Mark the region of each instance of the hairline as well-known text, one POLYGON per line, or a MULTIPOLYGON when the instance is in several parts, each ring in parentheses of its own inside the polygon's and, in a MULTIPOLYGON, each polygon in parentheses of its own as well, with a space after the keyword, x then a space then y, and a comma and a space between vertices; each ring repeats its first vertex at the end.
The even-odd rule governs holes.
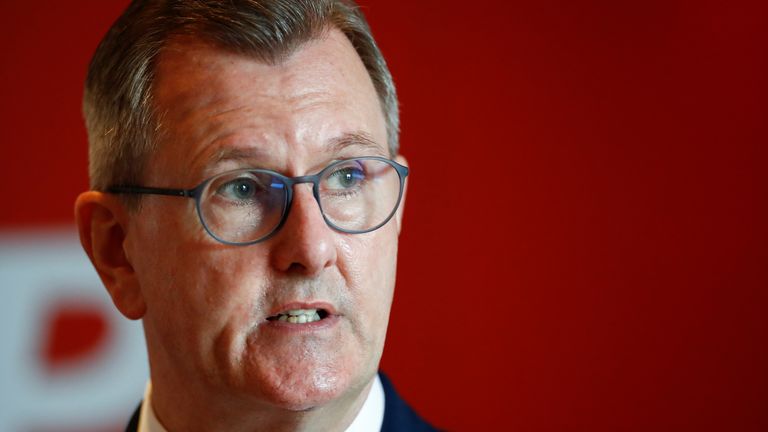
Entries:
MULTIPOLYGON (((142 17, 139 2, 132 3, 104 37, 91 62, 86 83, 83 107, 89 136, 91 185, 95 190, 104 190, 117 183, 141 183, 150 159, 167 136, 167 129, 163 127, 166 112, 155 104, 158 63, 164 51, 177 42, 189 38, 208 44, 214 49, 246 56, 268 64, 279 64, 303 47, 335 29, 347 38, 364 67, 375 92, 386 129, 386 148, 391 157, 397 156, 399 146, 399 112, 396 92, 389 69, 364 16, 352 0, 330 0, 334 10, 322 18, 296 29, 299 33, 287 33, 282 41, 250 42, 250 39, 229 39, 226 31, 222 32, 215 21, 195 20, 168 28, 155 27, 156 31, 146 36, 137 36, 136 31, 143 27, 134 27, 128 18, 142 17), (131 46, 119 41, 124 38, 135 43, 131 46), (112 54, 121 49, 127 54, 112 54)), ((156 15, 165 17, 163 10, 156 9, 141 19, 146 19, 156 15)), ((136 201, 129 197, 125 197, 127 202, 136 201)))
MULTIPOLYGON (((174 45, 179 46, 188 43, 199 43, 219 52, 241 56, 261 63, 268 66, 282 66, 308 45, 322 40, 328 37, 330 32, 338 31, 350 45, 361 65, 365 70, 368 81, 371 85, 387 132, 386 142, 383 143, 390 157, 397 157, 397 152, 389 140, 389 125, 387 121, 386 105, 374 83, 373 79, 357 49, 353 45, 346 33, 332 22, 327 22, 318 30, 307 38, 274 55, 253 50, 242 50, 225 44, 201 33, 185 33, 181 31, 169 33, 158 50, 150 69, 150 76, 148 82, 150 123, 154 128, 149 137, 152 141, 150 146, 154 152, 162 140, 164 131, 162 119, 167 110, 159 110, 155 100, 155 93, 158 64, 162 61, 163 53, 174 45)), ((367 133, 360 131, 343 132, 339 137, 330 138, 331 143, 337 143, 341 141, 349 141, 350 137, 373 144, 377 144, 375 140, 367 133)))

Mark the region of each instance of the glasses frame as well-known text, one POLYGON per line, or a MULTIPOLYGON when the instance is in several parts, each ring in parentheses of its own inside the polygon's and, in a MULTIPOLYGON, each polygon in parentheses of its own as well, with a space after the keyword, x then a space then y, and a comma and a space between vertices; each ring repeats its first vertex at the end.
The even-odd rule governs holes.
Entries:
POLYGON ((212 176, 193 188, 189 189, 179 189, 150 187, 126 185, 113 186, 107 189, 108 193, 120 194, 157 195, 183 197, 195 199, 195 207, 200 221, 207 233, 216 240, 221 243, 234 246, 247 246, 267 240, 277 233, 286 222, 292 206, 295 185, 306 183, 312 183, 313 196, 318 204, 322 215, 327 225, 336 231, 349 234, 360 234, 373 231, 385 225, 397 211, 401 202, 406 178, 410 169, 390 159, 378 156, 362 156, 334 161, 316 174, 292 177, 286 176, 278 172, 266 169, 254 168, 239 169, 225 172, 212 176), (257 239, 246 242, 233 242, 222 239, 213 233, 204 220, 201 208, 201 197, 208 184, 220 176, 230 174, 236 172, 256 172, 263 173, 277 177, 284 183, 287 189, 283 211, 280 217, 280 222, 267 234, 257 239), (397 201, 389 215, 379 224, 371 228, 363 230, 348 230, 337 226, 330 221, 323 210, 319 195, 319 186, 321 178, 328 172, 339 165, 357 160, 375 160, 386 163, 393 167, 398 174, 400 186, 397 201))

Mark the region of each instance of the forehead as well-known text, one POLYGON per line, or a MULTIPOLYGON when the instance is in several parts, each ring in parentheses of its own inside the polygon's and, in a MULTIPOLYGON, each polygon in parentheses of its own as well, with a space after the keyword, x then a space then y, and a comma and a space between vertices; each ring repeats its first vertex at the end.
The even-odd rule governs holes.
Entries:
POLYGON ((344 157, 375 154, 387 156, 385 123, 377 95, 366 69, 348 39, 338 30, 329 30, 316 39, 309 41, 279 63, 269 65, 252 56, 225 51, 215 45, 188 38, 172 40, 158 57, 153 88, 154 105, 159 115, 160 143, 148 162, 148 178, 167 184, 175 180, 200 180, 200 176, 223 170, 222 164, 241 164, 271 168, 299 176, 321 164, 344 157), (229 161, 227 155, 237 155, 236 162, 229 161))

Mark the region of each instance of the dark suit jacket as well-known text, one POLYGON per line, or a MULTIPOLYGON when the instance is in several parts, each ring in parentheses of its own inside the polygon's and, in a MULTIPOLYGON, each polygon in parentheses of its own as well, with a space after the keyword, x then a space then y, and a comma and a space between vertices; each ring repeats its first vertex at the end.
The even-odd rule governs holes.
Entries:
MULTIPOLYGON (((424 421, 396 392, 392 384, 384 374, 380 373, 379 374, 385 393, 385 409, 383 422, 381 432, 428 432, 437 430, 424 421)), ((139 405, 132 417, 127 427, 126 432, 136 432, 138 427, 139 414, 141 409, 141 405, 139 405)))

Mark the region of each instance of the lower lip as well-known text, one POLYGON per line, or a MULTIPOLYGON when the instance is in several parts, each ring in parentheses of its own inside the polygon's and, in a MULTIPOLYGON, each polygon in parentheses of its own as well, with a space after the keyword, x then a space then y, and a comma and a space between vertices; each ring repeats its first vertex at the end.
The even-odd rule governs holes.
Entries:
POLYGON ((268 321, 262 324, 263 328, 276 331, 287 332, 315 332, 329 329, 337 325, 341 317, 337 315, 329 315, 323 319, 309 323, 304 323, 302 324, 276 320, 268 321))

